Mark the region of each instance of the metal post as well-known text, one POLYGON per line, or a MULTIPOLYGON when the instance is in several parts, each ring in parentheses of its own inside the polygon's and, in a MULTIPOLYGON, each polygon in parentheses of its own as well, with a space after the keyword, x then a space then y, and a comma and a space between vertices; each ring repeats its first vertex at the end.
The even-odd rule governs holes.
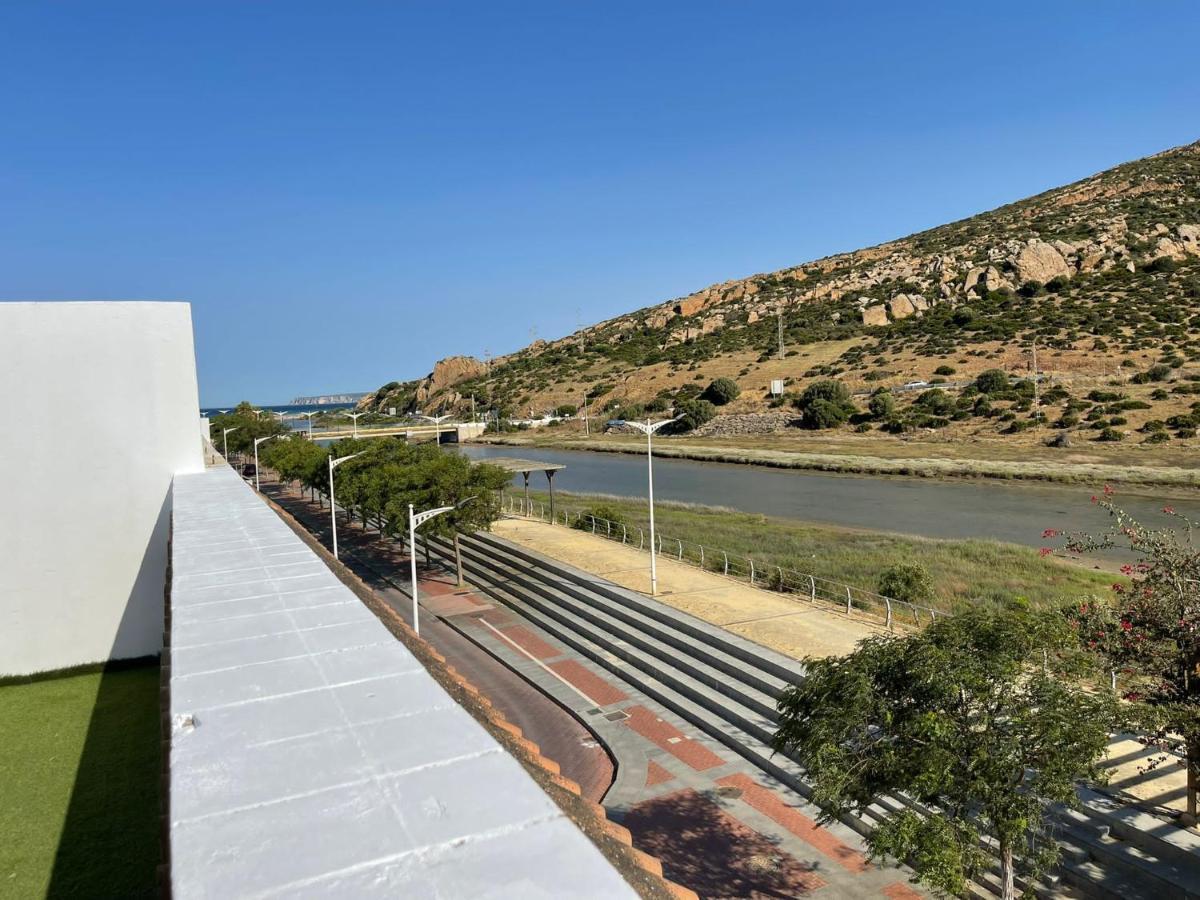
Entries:
POLYGON ((754 565, 752 559, 748 558, 749 565, 750 569, 750 582, 753 587, 755 584, 755 570, 754 565))
POLYGON ((849 616, 852 610, 852 600, 850 587, 846 585, 846 611, 849 616))
POLYGON ((889 630, 893 630, 892 609, 891 603, 889 599, 885 597, 886 615, 886 626, 889 630))
POLYGON ((705 553, 703 545, 698 545, 700 550, 700 565, 702 569, 705 565, 705 553))
POLYGON ((647 419, 647 448, 648 482, 649 524, 651 551, 651 596, 657 596, 657 580, 656 557, 654 542, 655 537, 653 485, 652 448, 652 429, 647 419))
POLYGON ((418 594, 416 556, 414 505, 409 503, 409 544, 411 589, 414 631, 419 638, 419 627, 418 594))
POLYGON ((728 576, 729 569, 729 565, 728 556, 726 551, 722 551, 724 561, 723 574, 728 576))
POLYGON ((553 475, 555 470, 547 469, 546 474, 548 480, 549 488, 550 512, 550 523, 553 524, 555 516, 554 515, 555 505, 553 485, 553 475))
POLYGON ((809 578, 810 582, 810 601, 814 603, 817 598, 815 580, 810 574, 809 578))
POLYGON ((627 540, 627 529, 626 525, 622 522, 622 544, 625 544, 627 540))
POLYGON ((683 551, 682 545, 682 541, 677 539, 678 545, 678 558, 681 562, 682 559, 683 551))
POLYGON ((527 471, 522 473, 524 480, 524 494, 526 505, 529 503, 529 480, 530 472, 527 471))
POLYGON ((332 530, 332 543, 335 560, 339 558, 338 553, 337 531, 336 518, 336 505, 334 501, 333 457, 331 454, 328 458, 328 465, 330 489, 330 502, 332 530))

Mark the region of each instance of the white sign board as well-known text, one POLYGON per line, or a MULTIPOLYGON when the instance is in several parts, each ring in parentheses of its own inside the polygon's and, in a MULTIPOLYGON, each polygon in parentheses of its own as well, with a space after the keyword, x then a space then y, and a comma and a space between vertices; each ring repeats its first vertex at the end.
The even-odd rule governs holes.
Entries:
POLYGON ((779 396, 783 394, 784 390, 784 379, 774 379, 771 383, 770 391, 773 396, 779 396))

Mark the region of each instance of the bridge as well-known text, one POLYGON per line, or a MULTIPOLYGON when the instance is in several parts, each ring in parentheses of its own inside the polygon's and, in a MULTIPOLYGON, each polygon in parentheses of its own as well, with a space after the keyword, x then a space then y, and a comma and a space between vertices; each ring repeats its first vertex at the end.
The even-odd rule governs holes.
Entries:
MULTIPOLYGON (((392 437, 402 437, 410 441, 416 439, 432 439, 443 442, 443 435, 453 435, 450 441, 463 442, 477 437, 484 432, 487 424, 480 422, 457 423, 447 422, 438 424, 406 424, 379 426, 342 427, 330 429, 314 429, 311 433, 313 440, 337 440, 349 438, 392 437)), ((306 430, 300 428, 299 433, 308 434, 306 430)))

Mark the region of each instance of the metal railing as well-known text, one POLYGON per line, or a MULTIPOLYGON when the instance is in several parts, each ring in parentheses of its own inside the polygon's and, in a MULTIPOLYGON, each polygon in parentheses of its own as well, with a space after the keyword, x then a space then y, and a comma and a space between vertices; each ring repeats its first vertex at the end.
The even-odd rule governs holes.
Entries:
MULTIPOLYGON (((656 529, 655 540, 659 556, 688 564, 768 590, 816 603, 833 605, 846 614, 858 613, 880 619, 890 631, 897 625, 921 626, 949 613, 932 608, 895 599, 861 588, 679 538, 667 535, 656 529)), ((616 522, 589 514, 564 511, 554 513, 554 524, 575 527, 639 550, 648 551, 648 533, 641 526, 616 522)), ((511 515, 549 522, 549 510, 544 502, 510 495, 505 498, 504 510, 511 515)))

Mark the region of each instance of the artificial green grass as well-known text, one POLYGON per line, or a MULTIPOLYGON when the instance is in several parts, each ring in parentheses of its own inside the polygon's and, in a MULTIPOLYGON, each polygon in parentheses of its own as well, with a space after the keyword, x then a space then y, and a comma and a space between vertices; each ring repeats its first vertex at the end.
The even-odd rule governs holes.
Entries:
MULTIPOLYGON (((736 555, 752 557, 765 572, 774 565, 869 590, 878 590, 880 574, 891 565, 916 562, 926 567, 934 582, 935 597, 932 605, 950 611, 981 603, 1002 605, 1020 597, 1039 607, 1089 596, 1110 596, 1112 582, 1127 579, 1051 558, 1042 558, 1033 548, 992 540, 939 540, 890 533, 840 528, 717 508, 660 501, 655 504, 657 530, 663 536, 701 544, 736 555)), ((557 510, 575 512, 600 505, 618 511, 627 523, 646 527, 646 501, 606 496, 592 496, 556 493, 557 510)), ((548 499, 545 493, 533 493, 543 504, 548 499)))
POLYGON ((1 898, 69 897, 131 898, 156 896, 156 869, 159 863, 159 666, 145 665, 139 667, 72 675, 0 686, 0 887, 1 898))

